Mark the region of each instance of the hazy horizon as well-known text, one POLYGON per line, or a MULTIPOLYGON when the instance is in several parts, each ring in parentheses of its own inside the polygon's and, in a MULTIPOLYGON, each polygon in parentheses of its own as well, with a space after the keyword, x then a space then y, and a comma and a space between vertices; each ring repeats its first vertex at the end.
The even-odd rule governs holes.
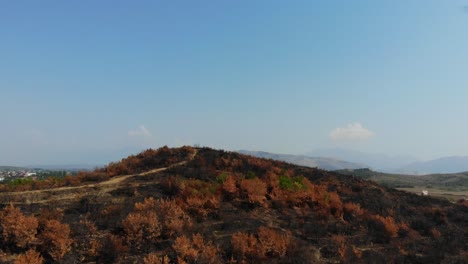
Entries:
POLYGON ((0 134, 0 165, 81 164, 103 164, 151 147, 191 145, 195 144, 229 150, 254 150, 288 154, 303 154, 319 149, 339 148, 426 160, 449 156, 468 156, 468 123, 463 120, 468 111, 468 76, 465 71, 468 60, 468 1, 361 1, 349 2, 335 1, 245 1, 157 2, 91 1, 69 2, 47 1, 3 2, 0 11, 0 58, 0 110, 2 114, 0 134))

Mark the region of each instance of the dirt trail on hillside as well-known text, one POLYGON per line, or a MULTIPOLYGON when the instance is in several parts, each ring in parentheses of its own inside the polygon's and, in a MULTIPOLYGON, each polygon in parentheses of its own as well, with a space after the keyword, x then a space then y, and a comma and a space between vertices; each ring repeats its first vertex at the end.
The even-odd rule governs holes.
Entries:
MULTIPOLYGON (((194 159, 198 152, 198 149, 195 149, 194 153, 190 156, 188 160, 182 161, 167 167, 153 169, 148 171, 136 174, 116 176, 102 182, 77 186, 70 186, 53 188, 38 190, 34 190, 18 192, 10 192, 0 193, 0 203, 7 204, 11 202, 15 204, 34 203, 47 203, 53 201, 75 199, 82 195, 87 194, 91 192, 102 195, 110 192, 118 188, 119 185, 126 180, 135 177, 139 177, 161 172, 171 168, 183 165, 194 159), (25 202, 20 202, 16 201, 19 195, 25 202), (83 189, 89 189, 84 193, 83 189)), ((145 183, 140 183, 136 186, 145 185, 145 183)))

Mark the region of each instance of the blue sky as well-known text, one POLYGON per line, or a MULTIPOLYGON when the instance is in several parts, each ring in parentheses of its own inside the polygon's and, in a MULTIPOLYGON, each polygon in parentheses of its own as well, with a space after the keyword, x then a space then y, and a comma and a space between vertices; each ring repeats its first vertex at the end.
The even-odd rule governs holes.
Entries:
POLYGON ((231 150, 245 149, 298 154, 321 148, 339 147, 395 155, 409 155, 424 159, 453 155, 468 155, 468 121, 468 73, 468 1, 241 1, 176 1, 3 1, 0 6, 0 165, 87 163, 105 163, 149 147, 198 144, 231 150))

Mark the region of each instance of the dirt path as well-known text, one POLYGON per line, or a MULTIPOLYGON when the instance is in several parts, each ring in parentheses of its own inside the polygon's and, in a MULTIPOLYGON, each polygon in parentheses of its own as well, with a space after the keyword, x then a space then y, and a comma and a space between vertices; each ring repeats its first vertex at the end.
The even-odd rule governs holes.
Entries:
MULTIPOLYGON (((0 193, 1 203, 6 203, 13 202, 14 204, 33 203, 46 203, 52 201, 75 199, 82 195, 89 194, 88 190, 94 190, 95 193, 103 194, 108 193, 118 188, 119 185, 126 180, 135 177, 139 177, 161 172, 173 167, 181 166, 194 159, 198 152, 198 149, 195 149, 194 153, 190 156, 188 160, 177 163, 167 167, 153 169, 148 171, 136 174, 116 176, 109 179, 109 180, 97 183, 74 186, 61 187, 38 190, 34 190, 18 192, 10 192, 0 193), (16 201, 18 196, 25 202, 16 201), (88 189, 85 193, 82 189, 88 189)), ((139 185, 143 185, 146 183, 141 183, 139 185)))

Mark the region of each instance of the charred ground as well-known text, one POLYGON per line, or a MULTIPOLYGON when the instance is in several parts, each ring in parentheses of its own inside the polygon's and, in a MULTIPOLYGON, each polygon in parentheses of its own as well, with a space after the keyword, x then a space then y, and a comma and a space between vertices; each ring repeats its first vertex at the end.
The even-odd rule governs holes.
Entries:
POLYGON ((384 187, 372 182, 336 173, 212 149, 187 147, 171 149, 165 147, 158 150, 149 150, 98 170, 71 177, 27 184, 23 186, 0 186, 0 200, 4 207, 0 213, 0 258, 5 263, 103 263, 340 263, 462 263, 468 258, 468 208, 466 201, 457 204, 441 199, 420 196, 384 187))

